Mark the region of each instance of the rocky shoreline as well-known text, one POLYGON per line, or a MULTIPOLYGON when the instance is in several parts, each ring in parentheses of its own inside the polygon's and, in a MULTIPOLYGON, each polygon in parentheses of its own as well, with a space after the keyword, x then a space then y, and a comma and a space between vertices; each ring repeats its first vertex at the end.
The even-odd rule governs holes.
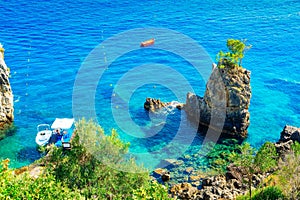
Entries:
MULTIPOLYGON (((174 105, 177 109, 182 109, 187 113, 188 119, 198 125, 200 132, 205 135, 208 129, 214 130, 210 134, 215 132, 220 133, 218 143, 229 138, 237 139, 235 143, 228 142, 224 148, 224 152, 220 153, 221 157, 216 160, 215 164, 226 165, 225 172, 214 175, 209 175, 201 166, 206 154, 201 155, 198 153, 190 155, 188 154, 176 159, 166 159, 165 161, 167 167, 154 170, 151 174, 154 180, 169 186, 169 192, 171 197, 175 199, 197 199, 202 200, 229 199, 233 199, 248 192, 249 186, 254 189, 260 187, 273 171, 261 172, 256 172, 249 177, 249 175, 242 166, 237 166, 232 163, 227 165, 225 159, 235 149, 230 149, 231 146, 240 145, 243 139, 247 137, 247 132, 250 122, 250 117, 249 108, 251 96, 250 77, 250 71, 238 66, 232 67, 230 63, 225 60, 218 62, 218 65, 213 65, 212 73, 207 83, 204 98, 191 93, 187 93, 187 98, 185 104, 174 105)), ((291 146, 295 141, 300 142, 300 128, 285 126, 278 142, 274 144, 277 153, 282 159, 291 152, 291 146)), ((144 108, 149 111, 155 112, 172 104, 163 102, 158 99, 147 98, 144 104, 144 108)))
MULTIPOLYGON (((169 185, 170 196, 175 199, 196 199, 200 200, 229 199, 233 199, 238 196, 245 194, 248 190, 247 185, 242 181, 248 178, 240 167, 230 164, 227 168, 225 174, 223 175, 208 176, 203 173, 202 174, 195 170, 194 168, 190 167, 183 169, 182 174, 185 174, 185 178, 182 179, 180 183, 174 184, 167 184, 172 180, 174 175, 173 172, 166 169, 157 169, 152 172, 153 179, 154 179, 163 184, 169 185)), ((291 145, 296 141, 300 143, 300 128, 289 126, 285 126, 281 133, 279 141, 275 143, 276 150, 280 158, 283 158, 291 152, 291 145)), ((271 172, 254 174, 252 181, 252 185, 254 189, 262 185, 265 179, 272 175, 272 170, 271 172)), ((171 166, 179 166, 184 163, 180 160, 169 160, 171 166)))

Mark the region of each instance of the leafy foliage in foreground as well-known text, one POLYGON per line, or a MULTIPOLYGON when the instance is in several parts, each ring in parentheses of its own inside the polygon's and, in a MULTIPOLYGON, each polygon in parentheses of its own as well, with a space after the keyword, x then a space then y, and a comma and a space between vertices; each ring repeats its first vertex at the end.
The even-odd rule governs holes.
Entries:
POLYGON ((243 147, 242 154, 236 156, 237 161, 236 164, 242 166, 246 171, 248 175, 248 179, 252 181, 252 175, 257 172, 263 172, 274 171, 271 176, 268 177, 267 185, 272 185, 261 189, 255 190, 253 196, 250 188, 251 184, 251 181, 248 181, 249 187, 249 195, 240 197, 238 199, 280 199, 300 199, 300 165, 299 167, 300 159, 300 145, 298 142, 294 142, 291 146, 291 151, 289 154, 285 155, 283 160, 279 159, 274 144, 267 141, 259 150, 255 155, 248 144, 243 147))
POLYGON ((46 175, 41 176, 36 179, 29 176, 27 172, 23 174, 16 176, 13 170, 9 169, 8 166, 9 160, 3 160, 0 169, 0 199, 83 199, 78 192, 72 191, 60 182, 57 182, 53 176, 44 174, 46 175))
POLYGON ((50 170, 49 171, 55 176, 57 180, 63 181, 67 183, 69 188, 80 190, 85 197, 89 198, 96 197, 105 199, 106 198, 126 198, 130 196, 132 192, 147 183, 149 179, 147 171, 136 165, 133 159, 126 159, 125 155, 127 152, 129 144, 124 144, 118 137, 117 133, 113 130, 110 136, 105 136, 103 129, 92 121, 86 122, 85 120, 81 120, 76 125, 76 135, 72 142, 72 151, 64 151, 60 148, 56 148, 54 147, 51 153, 51 159, 48 166, 50 170))
POLYGON ((92 121, 81 120, 76 125, 76 134, 72 141, 72 149, 68 151, 52 146, 47 156, 37 163, 44 163, 46 166, 45 172, 36 179, 29 176, 27 172, 16 176, 12 170, 8 169, 8 163, 4 162, 3 166, 0 170, 0 199, 97 199, 168 199, 167 189, 163 186, 151 181, 148 172, 143 168, 135 163, 134 159, 126 158, 126 155, 129 145, 120 140, 115 130, 113 130, 111 135, 105 136, 103 129, 92 121))
POLYGON ((279 165, 279 169, 277 172, 279 179, 278 185, 289 199, 300 199, 300 144, 296 141, 292 146, 292 152, 288 155, 286 157, 284 161, 280 160, 279 165))
POLYGON ((137 200, 143 199, 144 200, 148 199, 150 200, 154 200, 158 199, 165 200, 172 199, 170 198, 169 198, 167 193, 166 192, 166 187, 156 182, 148 182, 148 184, 146 184, 134 191, 133 194, 132 199, 137 200))
POLYGON ((240 146, 240 153, 236 153, 232 154, 232 159, 234 160, 234 164, 241 167, 241 168, 248 178, 244 181, 246 181, 248 185, 250 198, 252 197, 252 181, 254 174, 259 173, 266 172, 271 170, 275 168, 277 164, 278 157, 275 146, 273 143, 267 142, 261 147, 257 153, 255 153, 255 149, 252 148, 249 143, 244 143, 244 144, 240 146))
MULTIPOLYGON (((255 190, 252 198, 250 199, 255 200, 281 200, 285 199, 285 197, 280 189, 280 188, 274 186, 270 186, 262 189, 255 190)), ((249 200, 250 198, 249 194, 248 194, 246 195, 245 195, 237 197, 237 200, 249 200)))

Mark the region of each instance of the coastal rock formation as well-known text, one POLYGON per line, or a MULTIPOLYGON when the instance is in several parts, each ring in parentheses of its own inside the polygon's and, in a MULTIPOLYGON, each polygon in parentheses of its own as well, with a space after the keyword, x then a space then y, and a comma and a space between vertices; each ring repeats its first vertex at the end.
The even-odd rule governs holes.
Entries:
POLYGON ((10 72, 4 61, 4 50, 1 44, 0 45, 0 129, 2 129, 6 128, 8 124, 11 124, 14 118, 13 111, 13 96, 9 80, 9 76, 10 72))
POLYGON ((286 142, 290 140, 299 142, 300 144, 300 128, 295 127, 287 125, 286 125, 280 135, 280 140, 278 141, 282 142, 286 142))
POLYGON ((201 97, 191 93, 187 94, 185 109, 190 119, 200 125, 200 127, 208 127, 213 130, 222 132, 222 136, 237 138, 245 138, 247 135, 247 129, 250 122, 249 120, 250 114, 248 110, 251 96, 250 77, 250 71, 247 70, 241 67, 234 67, 226 66, 218 64, 218 66, 213 65, 213 69, 209 81, 207 82, 205 96, 201 97))
MULTIPOLYGON (((204 176, 198 175, 197 179, 194 175, 189 175, 189 179, 180 183, 174 184, 170 186, 170 192, 171 196, 175 199, 197 199, 201 200, 208 199, 214 200, 215 199, 235 199, 237 196, 242 195, 248 192, 248 185, 243 181, 248 179, 247 173, 240 167, 233 164, 228 165, 224 174, 212 176, 204 176)), ((300 142, 299 138, 300 128, 298 128, 286 125, 281 133, 279 141, 275 145, 276 148, 279 155, 282 159, 284 161, 285 156, 290 155, 291 149, 291 145, 296 141, 300 142)), ((252 187, 257 188, 261 187, 261 184, 271 181, 273 170, 265 173, 255 173, 252 178, 252 187)), ((193 174, 193 170, 186 168, 186 172, 193 174)), ((171 176, 172 175, 173 171, 170 171, 171 176)))
POLYGON ((160 109, 165 108, 169 106, 179 109, 182 109, 183 105, 182 103, 177 102, 173 101, 175 102, 163 102, 159 99, 150 98, 146 98, 146 100, 144 104, 144 107, 146 110, 154 112, 160 109))
MULTIPOLYGON (((236 196, 240 195, 245 194, 247 189, 247 185, 235 179, 228 179, 223 175, 218 175, 217 176, 207 177, 202 180, 201 190, 193 186, 189 183, 185 182, 177 184, 171 187, 170 191, 171 195, 174 199, 197 199, 201 200, 228 199, 235 199, 236 196)), ((258 177, 254 181, 257 186, 260 181, 258 177)))
POLYGON ((166 103, 163 102, 158 99, 148 98, 146 98, 146 100, 144 104, 144 108, 147 110, 153 111, 153 112, 166 106, 166 103))
POLYGON ((300 143, 300 128, 295 127, 287 125, 283 128, 283 129, 280 135, 280 139, 279 140, 275 145, 278 155, 283 158, 291 151, 291 145, 296 141, 300 143))

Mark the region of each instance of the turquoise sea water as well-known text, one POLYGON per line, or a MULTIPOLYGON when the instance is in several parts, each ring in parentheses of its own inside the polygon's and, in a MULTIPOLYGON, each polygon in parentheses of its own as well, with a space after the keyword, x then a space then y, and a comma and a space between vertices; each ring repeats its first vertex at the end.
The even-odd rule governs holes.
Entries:
MULTIPOLYGON (((11 1, 1 0, 0 5, 0 41, 6 49, 5 60, 11 71, 11 85, 14 93, 15 111, 15 124, 18 128, 17 133, 0 141, 0 158, 10 158, 12 167, 19 167, 30 163, 39 157, 35 143, 36 125, 40 123, 50 123, 57 117, 73 117, 72 103, 74 82, 85 59, 94 48, 104 41, 125 31, 138 28, 165 28, 179 32, 195 40, 208 54, 213 61, 220 48, 224 50, 227 38, 247 39, 253 47, 247 52, 242 65, 251 71, 252 96, 250 109, 251 115, 248 141, 256 148, 267 140, 276 141, 284 125, 300 126, 300 55, 299 51, 300 31, 300 2, 296 0, 231 1, 227 0, 155 1, 144 2, 134 1, 107 1, 95 0, 91 2, 86 0, 48 1, 11 1)), ((129 102, 130 115, 135 124, 143 128, 142 133, 134 127, 128 129, 130 133, 121 130, 112 112, 116 109, 123 109, 122 98, 111 104, 111 100, 120 79, 131 69, 144 64, 157 63, 175 69, 188 80, 196 93, 202 96, 205 88, 205 82, 191 70, 191 64, 183 58, 171 52, 150 48, 135 50, 115 60, 100 80, 95 95, 95 110, 98 121, 108 133, 113 128, 117 129, 123 139, 131 142, 131 152, 144 153, 161 149, 172 141, 178 131, 178 124, 173 122, 181 119, 183 123, 183 133, 194 132, 194 127, 186 121, 184 114, 179 111, 171 110, 151 117, 142 108, 146 97, 156 97, 166 101, 184 101, 186 91, 181 91, 179 97, 175 96, 175 91, 161 84, 149 83, 143 85, 146 74, 137 77, 134 83, 140 83, 140 87, 133 92, 129 102)), ((150 158, 141 156, 137 159, 147 166, 155 166, 161 158, 169 153, 154 154, 150 158)), ((176 148, 190 143, 182 133, 176 142, 176 148)), ((180 91, 181 86, 174 81, 171 76, 167 82, 180 91)), ((201 137, 196 137, 195 143, 203 141, 201 137)), ((178 50, 189 47, 178 46, 178 50)), ((126 119, 122 120, 122 115, 120 121, 126 124, 126 119)), ((109 59, 109 54, 102 57, 109 59)), ((153 37, 160 37, 152 33, 153 37)), ((172 37, 168 40, 172 44, 172 37)))

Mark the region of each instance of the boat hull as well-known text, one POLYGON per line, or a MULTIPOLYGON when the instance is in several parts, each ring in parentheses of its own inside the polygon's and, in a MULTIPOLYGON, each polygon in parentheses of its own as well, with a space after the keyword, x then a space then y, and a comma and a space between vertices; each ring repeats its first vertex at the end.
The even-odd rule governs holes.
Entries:
POLYGON ((38 132, 35 140, 37 144, 37 145, 42 146, 46 146, 44 145, 48 144, 49 141, 52 135, 52 131, 50 130, 46 130, 38 132))
POLYGON ((140 46, 143 47, 145 47, 153 45, 155 41, 155 39, 151 39, 146 41, 141 42, 140 46))

